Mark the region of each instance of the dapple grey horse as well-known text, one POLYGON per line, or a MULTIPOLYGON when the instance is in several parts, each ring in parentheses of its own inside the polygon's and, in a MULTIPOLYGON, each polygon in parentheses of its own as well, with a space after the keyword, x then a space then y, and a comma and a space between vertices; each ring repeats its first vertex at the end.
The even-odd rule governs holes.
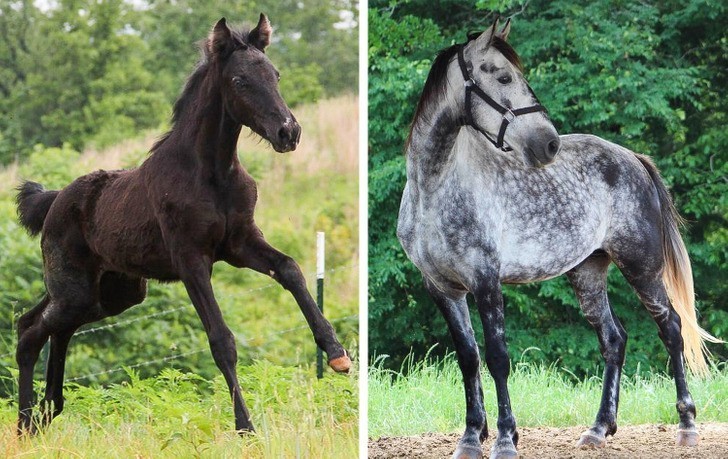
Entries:
POLYGON ((506 348, 501 284, 540 281, 567 274, 587 320, 596 330, 605 363, 601 404, 594 423, 579 439, 578 446, 604 446, 606 436, 615 434, 620 381, 627 334, 607 301, 607 266, 615 263, 653 317, 671 359, 677 389, 678 445, 693 445, 698 442, 694 404, 686 384, 684 362, 700 373, 706 368, 703 340, 717 341, 697 325, 690 262, 679 232, 680 218, 651 160, 598 137, 578 134, 560 137, 521 73, 520 59, 507 41, 511 21, 498 31, 497 20, 489 30, 442 51, 436 58, 425 85, 406 146, 407 180, 401 203, 397 233, 405 252, 423 275, 425 287, 444 316, 453 339, 464 382, 467 408, 466 429, 454 457, 482 457, 482 443, 488 436, 479 369, 480 358, 468 312, 466 293, 473 293, 484 329, 486 364, 494 380, 498 399, 498 432, 490 457, 515 457, 518 438, 507 387, 510 364, 506 348))

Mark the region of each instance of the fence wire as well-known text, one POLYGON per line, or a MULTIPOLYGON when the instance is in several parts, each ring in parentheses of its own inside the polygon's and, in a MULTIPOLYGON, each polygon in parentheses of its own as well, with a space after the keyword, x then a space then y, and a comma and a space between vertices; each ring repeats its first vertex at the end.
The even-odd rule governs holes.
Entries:
MULTIPOLYGON (((147 320, 148 319, 159 317, 188 309, 188 305, 186 305, 152 313, 142 316, 82 330, 75 333, 74 337, 95 333, 147 320)), ((203 349, 161 359, 127 367, 128 368, 135 368, 139 366, 149 365, 166 361, 165 359, 173 360, 185 356, 205 351, 207 349, 203 349)), ((240 292, 235 294, 235 298, 252 293, 268 289, 281 285, 276 282, 272 282, 265 285, 240 292)), ((326 270, 326 273, 330 273, 359 267, 357 263, 344 265, 326 270)), ((301 326, 279 332, 269 336, 290 332, 308 326, 301 326)), ((115 369, 108 371, 93 375, 87 375, 86 377, 95 376, 120 371, 123 369, 115 369)), ((14 351, 3 354, 0 354, 0 360, 15 355, 14 351)), ((243 339, 247 342, 257 338, 243 339)), ((217 298, 226 298, 229 296, 221 296, 217 298)), ((339 318, 338 321, 346 319, 344 318, 339 318)))
MULTIPOLYGON (((195 350, 189 351, 172 355, 157 359, 141 362, 135 364, 102 371, 72 378, 66 380, 66 382, 74 382, 99 376, 138 368, 155 364, 169 362, 187 356, 209 351, 208 347, 195 350)), ((308 325, 303 325, 283 330, 266 335, 245 339, 246 342, 272 338, 278 336, 293 332, 298 330, 307 329, 308 325)), ((356 318, 358 318, 358 315, 351 315, 330 320, 331 323, 335 323, 356 318)))

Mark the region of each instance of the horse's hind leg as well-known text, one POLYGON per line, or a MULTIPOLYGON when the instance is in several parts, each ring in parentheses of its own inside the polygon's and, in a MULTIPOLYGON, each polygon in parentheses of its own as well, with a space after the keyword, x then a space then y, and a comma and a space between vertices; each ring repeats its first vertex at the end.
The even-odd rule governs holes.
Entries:
MULTIPOLYGON (((669 354, 677 391, 677 401, 676 406, 680 420, 678 428, 677 441, 678 445, 691 446, 698 444, 699 436, 695 423, 696 409, 687 385, 685 371, 683 351, 684 345, 681 333, 681 319, 672 306, 662 279, 662 263, 646 262, 644 258, 639 260, 615 260, 624 276, 637 293, 641 301, 656 322, 659 330, 659 335, 669 354)), ((662 256, 657 256, 651 260, 661 260, 662 256)))
POLYGON ((230 263, 236 266, 244 266, 270 276, 292 293, 309 325, 317 345, 327 353, 330 367, 338 372, 347 372, 351 365, 351 361, 343 347, 337 339, 333 328, 320 311, 307 289, 305 279, 298 264, 290 257, 272 247, 260 236, 247 241, 244 247, 235 249, 238 253, 231 258, 230 263))
POLYGON ((460 458, 482 458, 482 442, 487 438, 488 434, 486 415, 484 407, 482 385, 480 377, 480 355, 472 327, 466 298, 464 293, 446 295, 430 282, 425 279, 425 287, 444 317, 454 343, 459 366, 463 377, 466 401, 466 428, 453 457, 460 458))
POLYGON ((624 363, 627 335, 619 320, 614 314, 607 297, 606 284, 607 269, 611 261, 608 255, 602 252, 593 254, 578 266, 567 273, 585 316, 596 332, 600 343, 600 350, 605 361, 605 365, 601 403, 593 426, 582 434, 577 446, 584 447, 604 447, 607 435, 614 435, 617 429, 617 414, 619 399, 619 388, 622 369, 624 363))

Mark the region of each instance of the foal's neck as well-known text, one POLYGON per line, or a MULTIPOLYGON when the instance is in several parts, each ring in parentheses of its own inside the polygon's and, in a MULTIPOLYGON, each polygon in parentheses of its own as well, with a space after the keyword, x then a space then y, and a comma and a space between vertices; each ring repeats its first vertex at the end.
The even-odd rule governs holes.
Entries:
POLYGON ((224 183, 229 175, 239 163, 237 156, 237 143, 243 125, 234 120, 227 114, 217 80, 216 68, 208 68, 202 83, 191 89, 194 93, 186 96, 191 101, 181 108, 182 112, 177 114, 175 124, 169 136, 169 144, 176 155, 187 156, 202 175, 216 183, 224 183))

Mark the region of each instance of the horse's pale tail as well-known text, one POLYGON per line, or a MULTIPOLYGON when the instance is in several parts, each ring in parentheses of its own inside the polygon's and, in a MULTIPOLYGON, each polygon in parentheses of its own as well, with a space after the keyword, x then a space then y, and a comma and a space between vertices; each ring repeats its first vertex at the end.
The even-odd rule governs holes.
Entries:
POLYGON ((719 343, 724 342, 713 336, 699 326, 696 315, 694 289, 691 265, 688 254, 679 229, 685 222, 678 213, 655 165, 648 156, 636 155, 651 177, 657 191, 662 209, 663 227, 663 239, 662 244, 665 261, 665 268, 663 274, 663 281, 672 305, 680 317, 681 321, 681 333, 684 344, 684 355, 687 366, 695 374, 702 375, 706 373, 708 369, 706 355, 710 355, 705 345, 705 341, 719 343))
POLYGON ((46 191, 41 184, 29 181, 25 181, 17 188, 18 194, 16 198, 19 220, 22 226, 26 228, 30 235, 34 236, 41 232, 47 214, 53 202, 56 198, 59 192, 57 191, 46 191))

